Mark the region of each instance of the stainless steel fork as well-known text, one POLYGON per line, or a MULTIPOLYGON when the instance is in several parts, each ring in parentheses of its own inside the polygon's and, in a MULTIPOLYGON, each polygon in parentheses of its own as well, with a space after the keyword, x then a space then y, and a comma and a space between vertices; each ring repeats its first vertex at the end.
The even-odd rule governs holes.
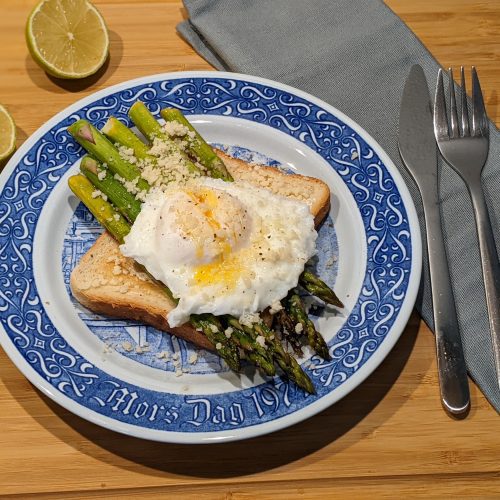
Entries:
POLYGON ((500 267, 491 225, 481 183, 481 173, 488 155, 489 145, 489 129, 481 89, 475 68, 472 66, 472 122, 469 124, 464 68, 461 66, 461 98, 460 127, 459 123, 452 68, 449 69, 450 116, 448 121, 445 98, 442 70, 439 70, 434 107, 434 132, 441 154, 450 166, 462 177, 469 191, 475 213, 489 321, 497 375, 497 381, 500 388, 500 267))

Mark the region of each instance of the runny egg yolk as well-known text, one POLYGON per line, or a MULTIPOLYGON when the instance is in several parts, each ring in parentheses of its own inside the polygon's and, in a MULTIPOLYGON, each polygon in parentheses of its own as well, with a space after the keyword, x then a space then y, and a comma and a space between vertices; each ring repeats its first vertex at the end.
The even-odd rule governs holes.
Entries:
POLYGON ((230 253, 227 254, 223 253, 218 258, 211 262, 197 266, 194 271, 194 276, 193 280, 196 285, 204 286, 208 286, 216 284, 223 284, 224 288, 223 292, 229 292, 234 290, 238 280, 242 277, 243 271, 240 257, 230 253))
POLYGON ((212 247, 212 256, 214 246, 218 248, 216 256, 209 261, 198 265, 193 268, 193 284, 200 286, 208 286, 216 284, 222 284, 225 291, 229 292, 234 289, 238 281, 242 276, 244 272, 241 252, 234 252, 234 247, 242 238, 242 234, 246 229, 245 224, 248 224, 245 213, 238 200, 223 192, 216 192, 210 189, 200 189, 186 192, 196 208, 203 218, 203 225, 210 228, 214 236, 209 241, 200 239, 196 240, 196 258, 201 259, 205 254, 206 246, 212 247))

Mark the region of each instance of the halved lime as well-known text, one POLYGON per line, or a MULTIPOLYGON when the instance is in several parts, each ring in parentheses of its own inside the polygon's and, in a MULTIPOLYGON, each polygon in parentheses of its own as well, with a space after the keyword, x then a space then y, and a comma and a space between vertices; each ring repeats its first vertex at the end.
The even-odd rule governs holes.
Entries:
POLYGON ((30 53, 36 62, 48 73, 59 78, 72 79, 83 78, 93 74, 103 65, 107 58, 109 49, 109 39, 106 25, 101 15, 95 7, 88 0, 42 0, 35 7, 27 20, 26 31, 26 39, 30 53))
POLYGON ((16 127, 13 119, 6 109, 0 104, 0 162, 1 162, 10 156, 15 149, 16 133, 16 127))

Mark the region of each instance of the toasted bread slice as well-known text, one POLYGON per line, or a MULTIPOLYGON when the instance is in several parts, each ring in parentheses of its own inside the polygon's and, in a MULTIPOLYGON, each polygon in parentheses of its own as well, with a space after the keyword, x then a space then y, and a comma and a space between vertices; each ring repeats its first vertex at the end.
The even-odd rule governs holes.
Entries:
MULTIPOLYGON (((132 259, 124 257, 119 250, 119 245, 109 233, 105 232, 98 239, 73 270, 71 275, 70 284, 73 295, 81 304, 94 312, 119 318, 139 320, 161 330, 166 331, 193 343, 202 348, 213 349, 212 345, 203 333, 197 331, 188 324, 170 329, 166 317, 175 305, 158 284, 147 275, 132 259)), ((268 189, 274 193, 303 201, 308 203, 317 226, 328 213, 330 201, 330 191, 325 183, 317 179, 300 175, 289 175, 273 167, 253 165, 226 155, 218 150, 218 154, 223 160, 234 179, 248 182, 256 186, 268 189)))

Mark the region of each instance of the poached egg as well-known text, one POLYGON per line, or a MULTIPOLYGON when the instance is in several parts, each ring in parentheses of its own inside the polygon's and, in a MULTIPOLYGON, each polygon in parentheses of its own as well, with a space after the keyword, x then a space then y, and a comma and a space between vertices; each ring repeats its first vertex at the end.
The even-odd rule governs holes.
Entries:
POLYGON ((307 204, 281 196, 246 183, 226 182, 222 180, 202 177, 164 190, 154 189, 147 194, 140 213, 120 248, 121 252, 144 266, 153 277, 167 285, 178 302, 167 318, 172 328, 188 321, 191 314, 212 313, 216 315, 228 314, 238 317, 259 312, 287 295, 288 291, 296 286, 305 264, 315 253, 316 232, 314 226, 314 219, 307 204))

